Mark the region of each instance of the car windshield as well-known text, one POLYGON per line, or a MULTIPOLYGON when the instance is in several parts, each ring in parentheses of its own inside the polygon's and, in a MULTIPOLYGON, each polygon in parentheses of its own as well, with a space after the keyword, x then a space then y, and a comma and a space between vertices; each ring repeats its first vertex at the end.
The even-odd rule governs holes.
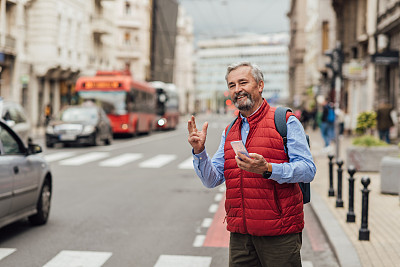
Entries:
POLYGON ((85 122, 96 123, 98 116, 97 109, 92 107, 72 107, 65 109, 60 115, 60 120, 64 121, 65 122, 85 122))
POLYGON ((79 91, 79 97, 83 100, 92 100, 100 102, 102 107, 107 114, 116 114, 121 115, 126 114, 127 110, 126 109, 126 97, 127 93, 124 91, 79 91))

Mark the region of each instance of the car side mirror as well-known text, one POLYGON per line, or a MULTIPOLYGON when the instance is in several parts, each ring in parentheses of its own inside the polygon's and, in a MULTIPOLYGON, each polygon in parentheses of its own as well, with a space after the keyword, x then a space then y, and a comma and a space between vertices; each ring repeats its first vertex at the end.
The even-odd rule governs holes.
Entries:
POLYGON ((37 154, 42 152, 42 149, 40 145, 30 143, 29 142, 28 147, 29 154, 37 154))

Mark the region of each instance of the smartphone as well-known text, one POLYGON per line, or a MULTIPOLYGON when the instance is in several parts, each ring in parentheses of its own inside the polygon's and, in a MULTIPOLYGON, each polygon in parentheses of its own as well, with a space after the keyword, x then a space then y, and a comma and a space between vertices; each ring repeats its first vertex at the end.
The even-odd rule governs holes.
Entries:
POLYGON ((242 141, 241 140, 239 141, 233 141, 232 140, 231 145, 234 150, 237 156, 238 152, 239 152, 247 156, 248 157, 250 157, 249 154, 242 141))

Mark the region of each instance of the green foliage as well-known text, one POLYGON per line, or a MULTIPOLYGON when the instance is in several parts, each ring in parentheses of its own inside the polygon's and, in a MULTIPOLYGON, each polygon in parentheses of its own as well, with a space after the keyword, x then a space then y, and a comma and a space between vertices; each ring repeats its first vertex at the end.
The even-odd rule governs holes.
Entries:
POLYGON ((353 145, 358 146, 364 146, 368 147, 375 146, 387 146, 389 145, 385 142, 371 135, 362 135, 364 136, 357 137, 353 139, 353 145))
POLYGON ((357 120, 356 133, 360 134, 364 134, 368 131, 366 130, 372 130, 376 125, 376 113, 373 111, 369 112, 365 111, 367 112, 363 112, 358 115, 357 120))

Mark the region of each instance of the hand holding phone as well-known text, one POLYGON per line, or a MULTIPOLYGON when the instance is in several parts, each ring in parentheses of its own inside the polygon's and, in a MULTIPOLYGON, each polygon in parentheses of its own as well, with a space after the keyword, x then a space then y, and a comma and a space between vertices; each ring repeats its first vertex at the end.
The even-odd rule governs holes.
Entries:
POLYGON ((238 155, 238 151, 239 152, 245 155, 250 158, 249 154, 242 141, 241 140, 239 141, 233 141, 232 140, 231 145, 234 150, 236 154, 237 155, 238 155))

